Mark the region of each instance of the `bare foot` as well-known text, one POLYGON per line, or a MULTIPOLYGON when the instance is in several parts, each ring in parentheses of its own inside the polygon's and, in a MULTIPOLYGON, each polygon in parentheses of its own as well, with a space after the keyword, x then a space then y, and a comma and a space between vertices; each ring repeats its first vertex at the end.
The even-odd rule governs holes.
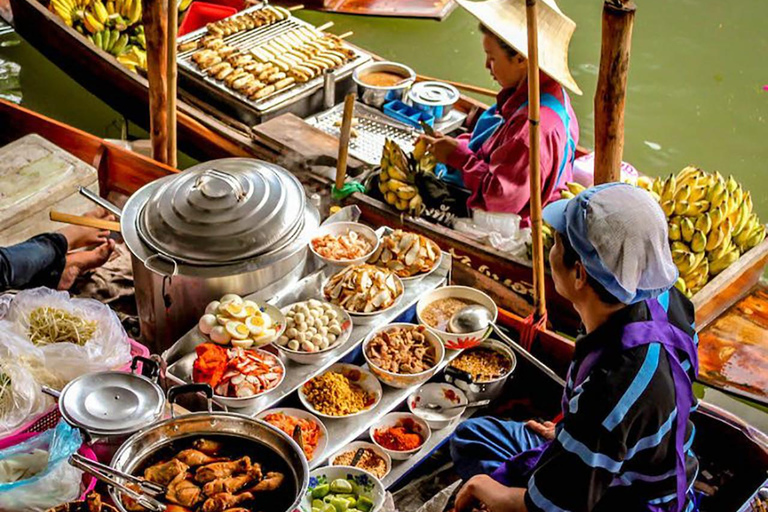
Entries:
MULTIPOLYGON (((71 225, 60 230, 60 232, 67 239, 69 251, 85 247, 90 247, 100 245, 106 242, 110 232, 106 230, 101 230, 80 226, 71 225)), ((84 214, 85 217, 97 218, 112 221, 116 220, 115 216, 100 207, 84 214)))
POLYGON ((109 239, 91 251, 82 251, 71 253, 66 256, 66 262, 58 287, 59 290, 69 290, 73 285, 76 279, 83 273, 89 270, 99 267, 107 262, 113 251, 115 246, 115 241, 109 239))

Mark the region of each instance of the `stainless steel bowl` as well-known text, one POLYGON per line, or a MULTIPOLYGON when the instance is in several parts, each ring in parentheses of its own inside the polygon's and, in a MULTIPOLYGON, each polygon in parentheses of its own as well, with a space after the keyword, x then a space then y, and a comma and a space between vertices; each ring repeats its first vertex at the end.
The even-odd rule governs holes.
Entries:
POLYGON ((489 400, 495 400, 501 393, 505 384, 516 368, 516 358, 514 353, 503 343, 497 340, 488 339, 475 348, 486 348, 497 351, 509 358, 511 362, 509 370, 503 375, 491 381, 479 383, 461 377, 451 372, 450 368, 446 368, 445 374, 445 380, 449 383, 454 385, 463 391, 470 402, 488 399, 489 400))
POLYGON ((358 87, 358 96, 363 103, 370 106, 381 109, 384 104, 390 101, 397 100, 403 101, 407 91, 415 81, 416 77, 414 70, 407 66, 399 63, 387 61, 369 63, 359 67, 354 71, 353 78, 358 87), (403 76, 404 80, 398 84, 393 86, 376 86, 365 83, 361 80, 361 76, 372 72, 389 72, 403 76))
POLYGON ((424 81, 416 84, 408 91, 408 98, 412 106, 418 110, 425 112, 433 116, 437 122, 446 118, 452 110, 455 103, 459 100, 460 96, 459 91, 452 85, 437 81, 424 81))

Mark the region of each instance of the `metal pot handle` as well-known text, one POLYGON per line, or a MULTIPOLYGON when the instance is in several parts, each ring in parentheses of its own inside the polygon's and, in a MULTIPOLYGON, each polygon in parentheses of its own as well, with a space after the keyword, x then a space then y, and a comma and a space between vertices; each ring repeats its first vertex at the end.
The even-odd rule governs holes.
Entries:
POLYGON ((134 356, 131 365, 131 372, 135 373, 139 363, 143 363, 141 374, 146 377, 157 382, 160 371, 159 365, 157 361, 141 356, 134 356))
POLYGON ((145 267, 149 270, 163 277, 175 277, 178 273, 178 263, 174 259, 163 254, 157 253, 147 258, 144 262, 145 267), (170 263, 174 266, 172 272, 170 275, 154 264, 154 260, 162 260, 170 263))
POLYGON ((212 400, 213 396, 213 390, 209 384, 205 383, 193 383, 189 384, 184 384, 171 387, 168 391, 167 398, 171 411, 171 417, 175 419, 175 410, 173 406, 178 395, 180 395, 195 392, 201 392, 205 394, 207 399, 207 408, 209 413, 213 412, 212 400))
POLYGON ((215 199, 219 199, 234 192, 237 201, 240 202, 246 198, 246 192, 241 182, 235 176, 228 172, 215 169, 209 169, 202 172, 196 179, 194 184, 194 188, 199 190, 205 196, 215 199), (219 189, 211 187, 206 187, 208 180, 212 178, 222 181, 229 185, 229 190, 219 189))

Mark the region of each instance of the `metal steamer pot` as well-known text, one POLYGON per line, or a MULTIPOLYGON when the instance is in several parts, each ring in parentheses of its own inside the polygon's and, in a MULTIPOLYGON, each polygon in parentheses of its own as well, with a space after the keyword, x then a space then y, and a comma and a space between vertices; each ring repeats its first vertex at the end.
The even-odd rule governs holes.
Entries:
POLYGON ((506 373, 493 380, 485 382, 476 382, 465 373, 450 366, 446 368, 444 375, 446 382, 454 385, 463 391, 467 397, 468 401, 473 402, 487 399, 494 400, 500 396, 507 381, 515 370, 517 361, 514 353, 503 343, 494 339, 487 339, 475 348, 487 348, 498 352, 507 357, 510 361, 510 368, 506 373))
MULTIPOLYGON (((285 483, 294 485, 293 502, 284 508, 286 512, 298 510, 305 490, 309 483, 309 470, 308 463, 297 443, 282 431, 263 421, 232 413, 212 412, 212 391, 209 385, 191 384, 172 387, 168 393, 168 401, 171 405, 172 417, 148 427, 129 438, 114 455, 110 465, 115 470, 132 475, 138 472, 148 460, 160 450, 185 439, 191 440, 203 437, 210 436, 226 441, 230 440, 239 447, 247 443, 259 446, 269 453, 270 459, 267 463, 279 460, 283 462, 281 469, 287 471, 285 483), (173 405, 177 396, 192 391, 204 391, 208 399, 208 411, 192 413, 177 417, 173 416, 173 405)), ((122 502, 119 491, 110 485, 110 495, 113 501, 121 512, 128 512, 122 502)), ((263 464, 265 460, 257 461, 263 464)))
POLYGON ((155 352, 166 348, 195 324, 209 302, 229 293, 248 295, 258 291, 267 298, 271 292, 299 280, 307 260, 307 243, 319 225, 319 212, 306 198, 302 185, 291 173, 279 166, 263 161, 244 158, 227 158, 199 164, 181 173, 160 179, 146 185, 129 198, 121 215, 122 235, 132 255, 136 297, 143 339, 155 352))

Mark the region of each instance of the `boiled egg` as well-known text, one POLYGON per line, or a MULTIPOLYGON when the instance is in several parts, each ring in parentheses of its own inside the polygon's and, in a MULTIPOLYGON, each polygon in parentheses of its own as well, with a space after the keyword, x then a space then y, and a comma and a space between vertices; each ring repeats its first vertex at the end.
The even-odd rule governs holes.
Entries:
POLYGON ((248 300, 243 301, 243 306, 246 312, 246 315, 250 317, 256 315, 260 313, 260 308, 256 302, 248 300))
POLYGON ((226 324, 225 330, 230 334, 232 338, 242 340, 247 338, 250 333, 249 329, 244 323, 233 321, 231 321, 226 324))
POLYGON ((228 316, 219 314, 220 315, 216 315, 216 319, 218 323, 222 326, 224 326, 231 320, 228 316))
POLYGON ((229 343, 231 339, 231 336, 225 328, 224 326, 218 325, 211 330, 209 337, 210 336, 211 341, 218 344, 225 345, 229 343))
POLYGON ((270 317, 266 314, 262 314, 251 316, 247 318, 245 322, 252 335, 256 337, 263 335, 264 331, 270 327, 272 322, 270 317))
POLYGON ((227 303, 232 302, 239 304, 243 304, 243 300, 239 295, 233 294, 226 294, 221 298, 220 302, 223 304, 227 303))
POLYGON ((228 302, 223 306, 224 312, 233 318, 241 319, 247 317, 246 309, 242 303, 228 302))
POLYGON ((218 301, 211 301, 213 302, 209 303, 205 309, 205 314, 210 314, 215 315, 217 312, 221 303, 218 301))
POLYGON ((250 348, 254 345, 254 340, 252 339, 233 339, 232 341, 232 345, 239 348, 246 349, 250 348))
POLYGON ((217 326, 217 320, 215 315, 211 314, 206 314, 201 317, 198 325, 200 332, 206 335, 210 334, 213 328, 217 326))

